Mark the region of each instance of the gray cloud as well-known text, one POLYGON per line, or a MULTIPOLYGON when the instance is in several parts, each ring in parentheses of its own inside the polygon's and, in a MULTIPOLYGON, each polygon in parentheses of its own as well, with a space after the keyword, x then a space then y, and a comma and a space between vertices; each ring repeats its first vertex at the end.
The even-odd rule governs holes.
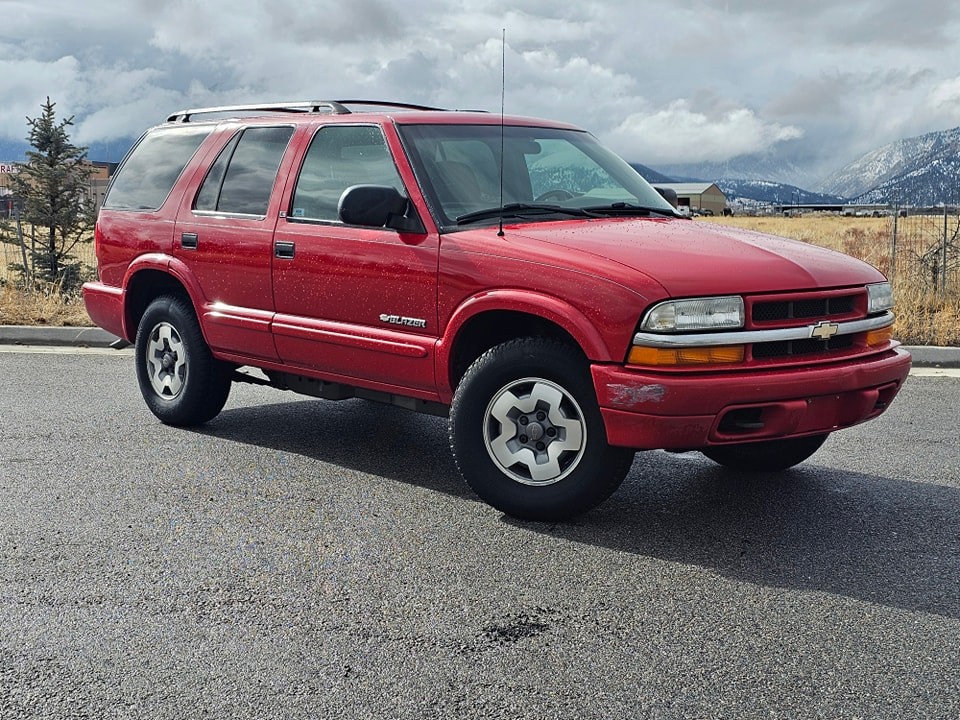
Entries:
POLYGON ((279 0, 137 0, 133 2, 50 0, 7 3, 0 39, 0 138, 22 140, 26 115, 35 116, 48 94, 63 115, 75 114, 77 139, 87 144, 130 138, 179 108, 261 100, 358 96, 497 110, 500 104, 501 30, 506 27, 507 111, 566 120, 586 126, 632 162, 724 161, 743 153, 781 153, 808 171, 842 161, 901 137, 960 124, 960 7, 947 0, 871 0, 787 2, 764 0, 680 0, 672 4, 631 0, 586 3, 410 0, 402 5, 384 0, 319 1, 279 0))

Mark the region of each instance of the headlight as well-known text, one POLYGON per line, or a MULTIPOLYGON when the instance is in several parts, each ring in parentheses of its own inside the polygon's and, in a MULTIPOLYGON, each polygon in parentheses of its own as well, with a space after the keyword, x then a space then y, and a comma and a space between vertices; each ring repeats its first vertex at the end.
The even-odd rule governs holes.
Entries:
POLYGON ((665 301, 648 310, 641 326, 643 330, 651 332, 683 332, 702 331, 743 328, 744 322, 744 306, 742 298, 738 296, 720 297, 665 301))
POLYGON ((867 285, 868 299, 868 306, 867 310, 868 314, 873 314, 889 310, 894 306, 892 288, 889 282, 872 284, 867 285))

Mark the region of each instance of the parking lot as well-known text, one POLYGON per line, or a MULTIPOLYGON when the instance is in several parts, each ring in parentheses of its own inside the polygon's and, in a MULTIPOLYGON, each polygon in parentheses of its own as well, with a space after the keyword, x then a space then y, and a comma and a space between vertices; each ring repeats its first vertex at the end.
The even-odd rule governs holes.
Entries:
POLYGON ((835 435, 808 463, 781 475, 746 477, 722 470, 698 454, 641 453, 622 488, 600 508, 571 523, 551 525, 513 521, 478 501, 460 479, 448 451, 445 420, 360 401, 322 402, 259 387, 236 387, 224 413, 198 432, 164 427, 146 410, 137 390, 130 352, 0 352, 0 718, 787 718, 960 718, 960 377, 912 376, 894 406, 880 419, 835 435))

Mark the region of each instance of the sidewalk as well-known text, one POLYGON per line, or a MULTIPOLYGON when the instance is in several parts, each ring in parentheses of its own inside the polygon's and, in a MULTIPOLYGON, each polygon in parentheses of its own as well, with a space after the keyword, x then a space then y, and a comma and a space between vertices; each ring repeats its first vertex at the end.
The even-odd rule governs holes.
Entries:
MULTIPOLYGON (((128 343, 97 327, 60 327, 0 325, 0 345, 61 346, 94 347, 113 347, 120 348, 128 346, 128 343)), ((914 367, 951 368, 960 368, 960 347, 910 346, 905 347, 912 354, 914 367)))

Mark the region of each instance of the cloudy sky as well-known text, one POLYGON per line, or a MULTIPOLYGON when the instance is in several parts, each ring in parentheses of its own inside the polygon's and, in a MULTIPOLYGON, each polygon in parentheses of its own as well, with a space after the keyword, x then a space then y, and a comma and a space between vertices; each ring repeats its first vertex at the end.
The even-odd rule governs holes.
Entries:
POLYGON ((791 159, 812 173, 824 173, 892 140, 960 125, 960 4, 953 0, 807 0, 803 2, 771 0, 583 0, 579 2, 476 0, 87 0, 0 0, 0 141, 20 141, 26 136, 25 116, 36 117, 46 95, 56 102, 59 115, 75 115, 74 141, 87 146, 130 138, 180 108, 268 100, 362 97, 499 111, 502 29, 506 29, 506 107, 509 114, 538 115, 586 126, 628 160, 654 166, 688 162, 724 161, 742 154, 769 152, 791 159))

